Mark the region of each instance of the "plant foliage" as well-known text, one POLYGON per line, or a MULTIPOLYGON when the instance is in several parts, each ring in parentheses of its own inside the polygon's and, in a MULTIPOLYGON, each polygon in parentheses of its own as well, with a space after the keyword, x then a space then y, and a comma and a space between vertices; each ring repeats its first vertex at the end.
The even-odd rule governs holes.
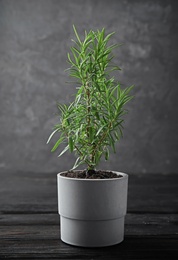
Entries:
POLYGON ((75 32, 76 40, 73 40, 74 44, 71 48, 71 52, 68 55, 68 60, 70 64, 70 76, 76 78, 80 84, 77 90, 74 101, 68 105, 57 104, 60 112, 60 120, 59 124, 55 125, 54 130, 50 136, 47 143, 50 141, 54 134, 58 134, 60 136, 51 151, 55 151, 61 143, 65 143, 66 145, 59 155, 60 157, 69 150, 71 152, 75 152, 77 156, 73 169, 77 168, 80 164, 86 164, 88 170, 94 170, 100 161, 101 157, 104 156, 108 161, 111 149, 115 153, 115 144, 123 135, 123 117, 127 112, 124 107, 126 103, 133 98, 129 94, 133 86, 121 90, 121 85, 111 75, 112 71, 117 71, 121 69, 112 62, 113 58, 112 51, 121 45, 115 44, 109 45, 110 38, 115 33, 105 34, 105 29, 94 31, 85 32, 84 40, 81 40, 75 27, 73 27, 75 32))

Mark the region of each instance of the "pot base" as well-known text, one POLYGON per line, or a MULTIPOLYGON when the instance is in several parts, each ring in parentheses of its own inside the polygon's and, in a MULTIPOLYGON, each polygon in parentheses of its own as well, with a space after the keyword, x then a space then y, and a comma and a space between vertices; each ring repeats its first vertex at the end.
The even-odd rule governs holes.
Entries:
POLYGON ((108 220, 86 221, 66 218, 62 216, 60 216, 61 236, 61 240, 66 243, 72 245, 84 247, 102 247, 114 245, 119 243, 123 241, 124 235, 124 217, 123 217, 116 219, 108 220))

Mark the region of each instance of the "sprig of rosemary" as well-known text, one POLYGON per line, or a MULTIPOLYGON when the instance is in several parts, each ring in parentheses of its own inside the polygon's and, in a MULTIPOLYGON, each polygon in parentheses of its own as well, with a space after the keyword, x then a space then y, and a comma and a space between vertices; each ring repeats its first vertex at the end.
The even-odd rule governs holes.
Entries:
POLYGON ((74 25, 73 27, 76 38, 76 40, 72 40, 75 45, 71 47, 71 51, 68 55, 68 60, 70 64, 70 76, 76 78, 80 86, 77 90, 74 101, 69 105, 58 104, 58 108, 60 112, 60 123, 55 126, 53 131, 48 140, 47 143, 50 141, 54 134, 59 134, 59 138, 53 147, 51 151, 55 151, 61 143, 66 143, 66 145, 59 155, 60 157, 69 150, 71 152, 75 152, 77 156, 73 169, 77 168, 80 164, 86 164, 88 170, 94 170, 99 163, 102 156, 104 155, 105 159, 108 160, 110 153, 110 147, 114 153, 115 151, 115 144, 123 135, 123 117, 127 112, 124 107, 126 103, 132 99, 130 92, 132 90, 133 86, 123 89, 121 89, 121 85, 111 76, 112 71, 119 71, 120 67, 113 65, 113 58, 112 51, 121 45, 116 44, 110 45, 108 44, 114 33, 111 33, 105 36, 105 29, 94 31, 85 32, 84 40, 82 41, 74 25))

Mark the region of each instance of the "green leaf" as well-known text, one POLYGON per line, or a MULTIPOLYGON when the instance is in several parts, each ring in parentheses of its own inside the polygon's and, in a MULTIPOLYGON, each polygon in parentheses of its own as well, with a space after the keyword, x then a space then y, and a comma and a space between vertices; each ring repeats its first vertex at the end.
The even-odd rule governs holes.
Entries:
POLYGON ((67 54, 69 62, 75 67, 77 67, 77 64, 74 63, 71 58, 69 53, 67 54))
POLYGON ((71 47, 71 50, 76 52, 80 57, 81 53, 77 48, 73 47, 71 47))
POLYGON ((67 106, 65 105, 63 105, 59 103, 58 102, 57 106, 59 110, 63 113, 67 112, 66 111, 67 106))
POLYGON ((122 126, 119 126, 118 128, 120 132, 121 137, 123 137, 122 126))
POLYGON ((69 151, 69 146, 68 144, 58 156, 59 157, 63 155, 68 149, 69 151))
POLYGON ((81 160, 83 161, 80 161, 81 159, 79 156, 76 160, 74 165, 72 169, 73 170, 80 166, 80 165, 85 163, 85 161, 81 160))
POLYGON ((96 134, 97 137, 103 129, 105 126, 106 128, 106 125, 102 125, 99 129, 96 134))
POLYGON ((60 139, 58 139, 58 140, 53 147, 51 151, 52 152, 54 152, 62 142, 64 139, 64 137, 62 135, 60 139))
POLYGON ((74 25, 73 24, 73 29, 77 38, 78 42, 82 45, 82 43, 76 29, 74 25))
POLYGON ((112 135, 113 134, 108 134, 110 143, 110 145, 112 148, 114 153, 116 153, 115 146, 115 141, 112 135))
POLYGON ((111 37, 111 36, 115 34, 115 32, 113 32, 109 34, 105 37, 104 42, 107 43, 111 37))
POLYGON ((86 50, 92 42, 92 40, 88 41, 88 42, 84 44, 83 49, 85 52, 86 50))
POLYGON ((47 145, 48 144, 53 136, 58 130, 59 129, 57 129, 53 131, 49 137, 47 141, 47 145))
POLYGON ((102 153, 103 152, 99 151, 96 153, 95 160, 95 161, 96 166, 99 162, 102 155, 102 153))
POLYGON ((69 144, 69 148, 70 152, 73 152, 74 148, 74 145, 72 137, 69 137, 69 141, 68 139, 69 144))
POLYGON ((116 140, 120 140, 121 135, 122 136, 121 132, 120 134, 116 131, 115 130, 114 135, 116 139, 116 140))
POLYGON ((108 148, 106 148, 105 153, 105 160, 108 160, 109 158, 109 152, 108 148))

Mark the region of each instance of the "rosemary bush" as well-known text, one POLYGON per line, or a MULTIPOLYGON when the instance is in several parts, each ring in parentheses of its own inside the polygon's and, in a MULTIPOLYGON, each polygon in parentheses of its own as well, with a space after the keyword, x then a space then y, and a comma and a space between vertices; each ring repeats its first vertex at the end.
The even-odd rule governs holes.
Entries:
POLYGON ((62 156, 66 151, 75 152, 77 156, 73 169, 77 168, 79 165, 83 164, 87 165, 87 171, 95 170, 103 155, 107 161, 109 159, 110 151, 111 149, 115 153, 115 144, 122 136, 123 124, 124 120, 123 117, 127 112, 124 107, 127 102, 133 97, 129 94, 133 86, 123 89, 121 89, 120 83, 111 76, 112 72, 121 68, 113 64, 113 59, 112 50, 120 46, 119 44, 108 45, 110 39, 114 33, 105 35, 105 29, 94 31, 85 32, 84 40, 82 41, 77 32, 75 27, 73 27, 75 32, 76 40, 72 40, 75 45, 71 47, 71 51, 68 55, 68 60, 70 64, 70 76, 76 78, 78 84, 79 82, 74 100, 71 104, 67 105, 58 104, 58 108, 60 112, 60 122, 55 126, 53 131, 49 138, 47 143, 50 141, 54 134, 58 134, 60 136, 51 151, 55 151, 62 142, 67 144, 58 156, 62 156))

